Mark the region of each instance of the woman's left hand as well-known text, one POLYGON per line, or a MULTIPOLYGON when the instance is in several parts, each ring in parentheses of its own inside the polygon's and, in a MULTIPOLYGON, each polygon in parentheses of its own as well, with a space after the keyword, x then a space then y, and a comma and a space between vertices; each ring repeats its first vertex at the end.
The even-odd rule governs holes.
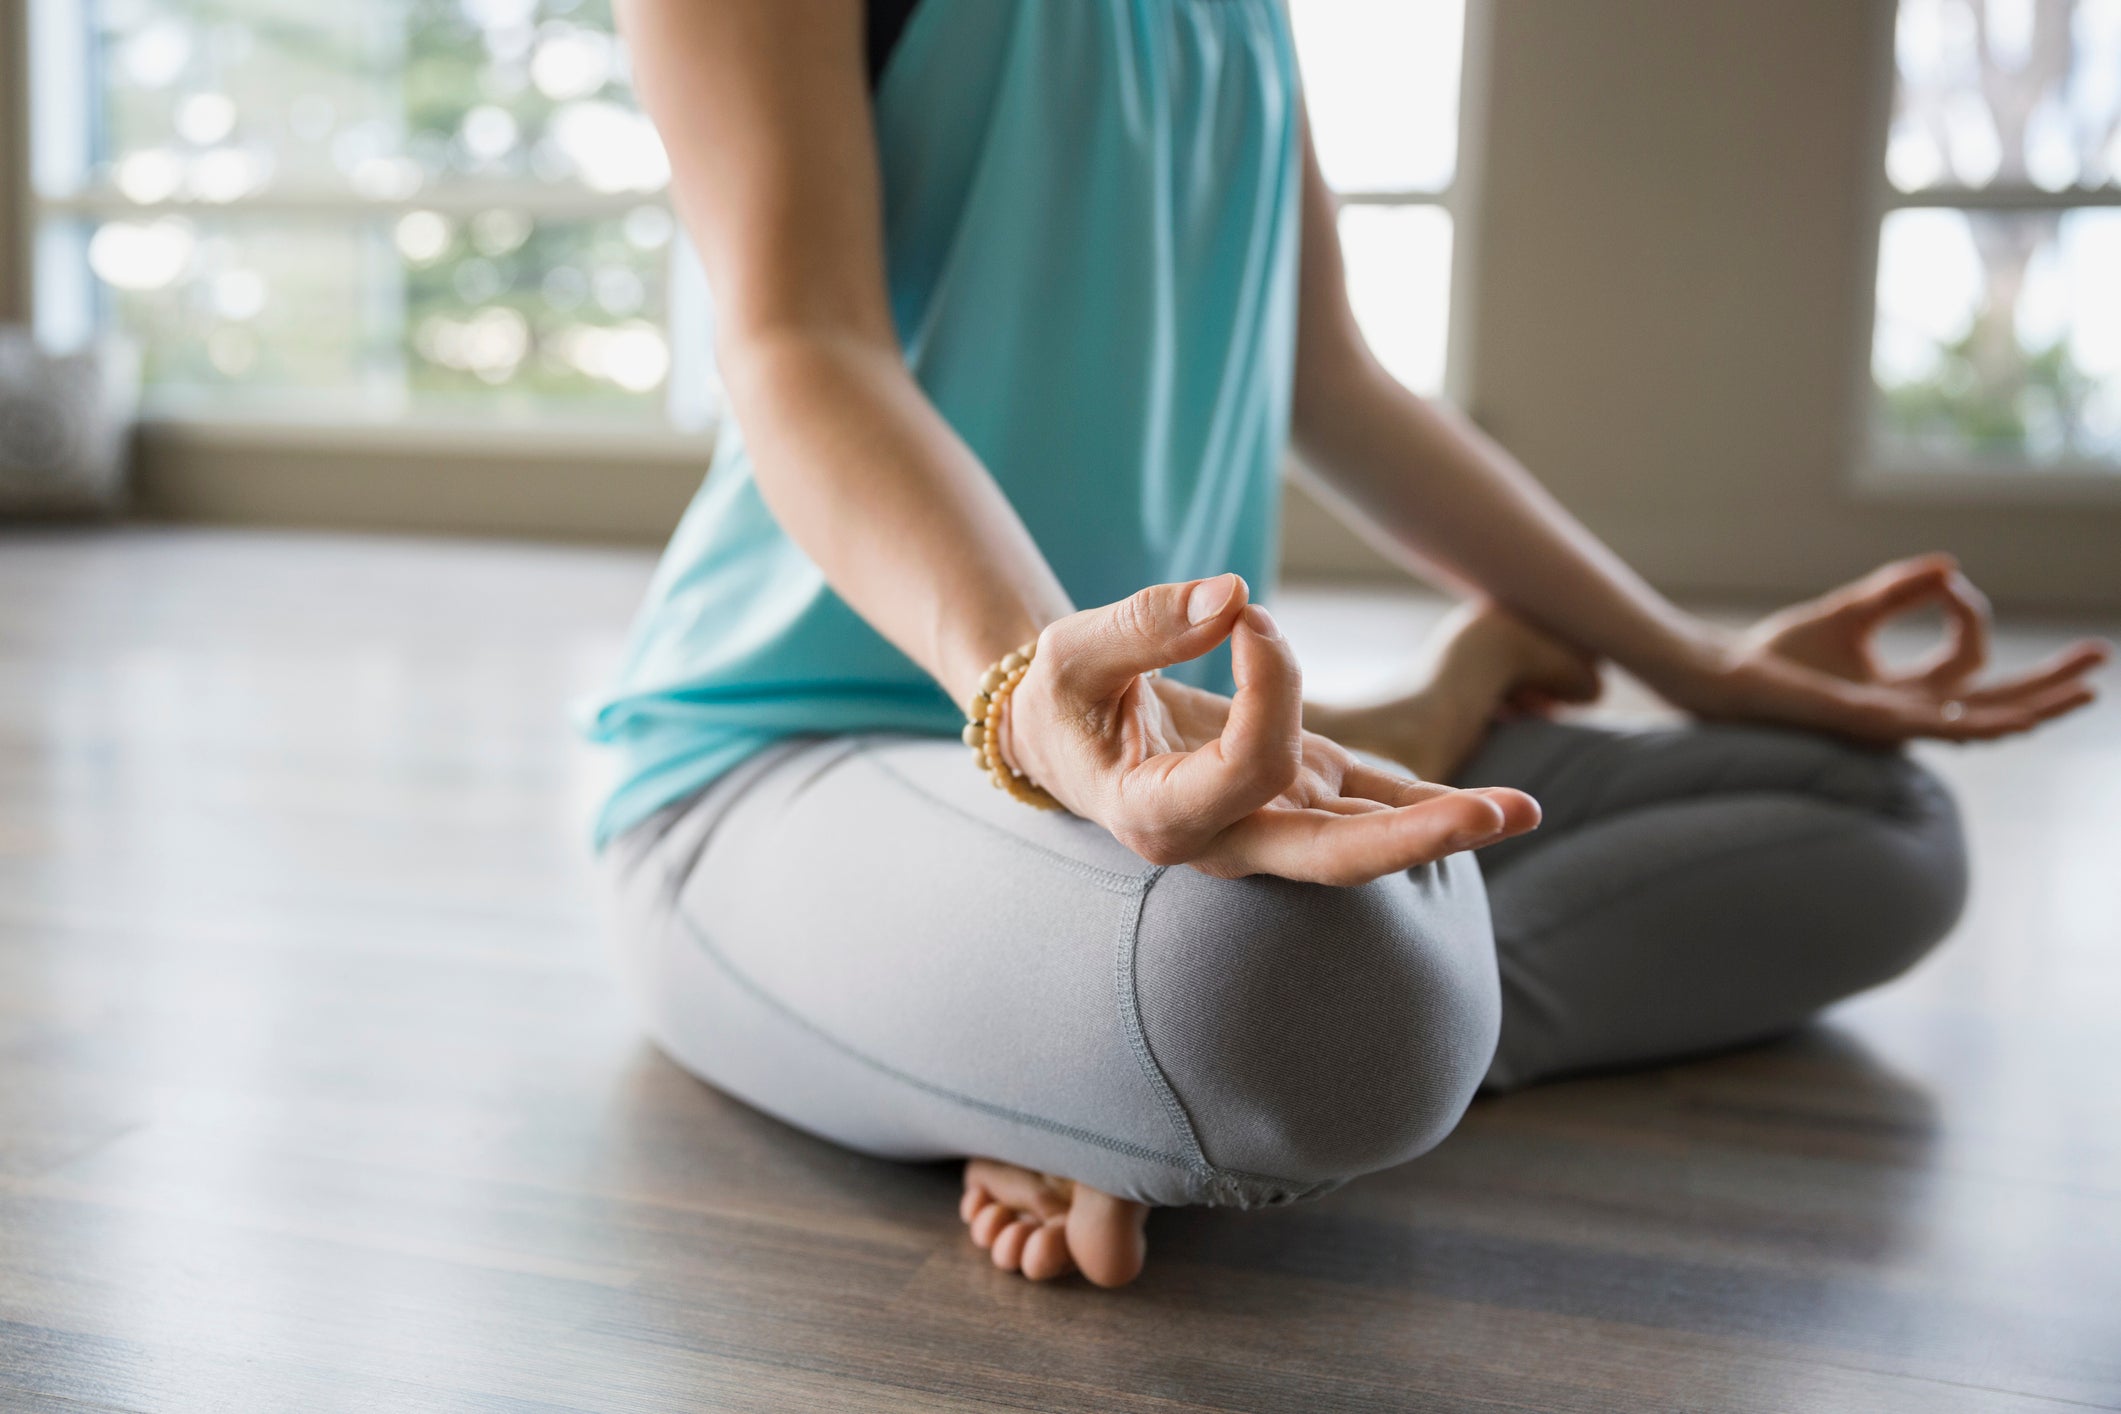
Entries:
POLYGON ((1973 741, 2017 734, 2089 704, 2096 694, 2085 678, 2111 656, 2109 646, 2096 640, 2081 641, 2036 668, 1985 683, 1975 681, 1988 662, 1988 603, 1948 555, 1930 555, 1891 564, 1813 600, 1784 609, 1709 650, 1699 665, 1652 683, 1673 703, 1703 718, 1787 723, 1886 745, 1922 737, 1973 741), (1907 669, 1894 669, 1880 659, 1876 638, 1883 624, 1928 604, 1941 608, 1947 619, 1946 641, 1929 658, 1907 669))

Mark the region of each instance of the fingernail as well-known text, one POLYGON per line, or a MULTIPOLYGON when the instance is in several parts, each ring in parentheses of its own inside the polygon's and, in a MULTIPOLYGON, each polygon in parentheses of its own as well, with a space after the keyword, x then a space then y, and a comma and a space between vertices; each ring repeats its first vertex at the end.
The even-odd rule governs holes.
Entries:
POLYGON ((1264 606, 1257 604, 1247 606, 1244 617, 1249 627, 1262 637, 1270 639, 1280 638, 1277 624, 1264 606))
POLYGON ((1217 617, 1229 604, 1235 595, 1240 581, 1236 573, 1226 573, 1198 583, 1191 592, 1187 602, 1187 615, 1190 623, 1199 624, 1217 617))
MULTIPOLYGON (((1513 795, 1524 794, 1508 787, 1485 787, 1476 789, 1476 793, 1492 798, 1507 792, 1513 795)), ((1536 828, 1543 820, 1543 809, 1537 800, 1528 798, 1533 808, 1534 816, 1532 824, 1529 828, 1536 828)))

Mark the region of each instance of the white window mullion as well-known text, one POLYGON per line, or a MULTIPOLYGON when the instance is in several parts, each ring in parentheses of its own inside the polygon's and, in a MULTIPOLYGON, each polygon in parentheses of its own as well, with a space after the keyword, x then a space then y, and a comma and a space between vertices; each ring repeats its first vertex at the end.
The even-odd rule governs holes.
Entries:
POLYGON ((2037 188, 1924 188, 1911 191, 1889 190, 1883 203, 1888 210, 1911 208, 1941 208, 1982 211, 2066 211, 2094 208, 2121 207, 2121 186, 2064 188, 2057 191, 2037 188))
POLYGON ((697 432, 712 427, 721 403, 721 391, 713 353, 713 312, 705 272, 689 239, 678 227, 669 245, 667 262, 669 335, 671 352, 666 408, 672 428, 697 432))
POLYGON ((28 9, 28 61, 23 72, 36 76, 30 94, 29 171, 32 193, 73 191, 86 184, 92 164, 92 136, 90 126, 90 88, 94 81, 91 59, 92 45, 85 12, 75 5, 33 0, 28 9))
POLYGON ((93 341, 97 327, 96 292, 86 257, 86 223, 75 221, 40 222, 35 228, 31 246, 35 274, 32 324, 38 340, 48 348, 79 349, 93 341))

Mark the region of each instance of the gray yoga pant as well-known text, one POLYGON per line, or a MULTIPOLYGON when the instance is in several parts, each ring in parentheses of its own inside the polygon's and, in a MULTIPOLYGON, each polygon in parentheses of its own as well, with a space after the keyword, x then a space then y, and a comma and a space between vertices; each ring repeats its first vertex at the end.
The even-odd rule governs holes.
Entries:
POLYGON ((1531 720, 1499 726, 1460 779, 1523 788, 1543 803, 1544 825, 1529 835, 1350 889, 1150 866, 1087 820, 1027 809, 989 786, 954 741, 881 734, 787 740, 607 848, 621 968, 655 1042, 695 1075, 790 1124, 862 1152, 905 1159, 989 1155, 1152 1204, 1266 1205, 1306 1197, 1425 1152, 1449 1132, 1478 1088, 1505 1089, 1569 1072, 1665 1060, 1768 1037, 1908 968, 1951 928, 1965 896, 1964 850, 1954 805, 1934 778, 1907 758, 1792 732, 1724 726, 1621 732, 1531 720))

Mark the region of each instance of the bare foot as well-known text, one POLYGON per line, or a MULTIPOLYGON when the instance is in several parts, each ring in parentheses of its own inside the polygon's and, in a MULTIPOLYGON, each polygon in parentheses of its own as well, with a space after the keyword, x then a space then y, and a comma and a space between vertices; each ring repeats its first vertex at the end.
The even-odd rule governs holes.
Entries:
POLYGON ((1426 780, 1450 783, 1499 716, 1547 712, 1557 705, 1595 700, 1601 687, 1595 660, 1497 606, 1478 602, 1462 606, 1443 622, 1423 648, 1413 686, 1393 698, 1367 707, 1341 708, 1306 703, 1305 725, 1346 745, 1372 751, 1401 763, 1426 780))
POLYGON ((1147 1205, 1111 1196, 1084 1185, 993 1160, 972 1158, 966 1165, 960 1212, 977 1244, 989 1251, 995 1265, 1043 1282, 1077 1270, 1101 1288, 1123 1286, 1138 1276, 1144 1264, 1147 1205))
POLYGON ((1446 686, 1451 677, 1462 677, 1491 691, 1500 690, 1501 704, 1519 711, 1541 711, 1563 703, 1585 703, 1596 699, 1602 689, 1596 660, 1496 605, 1478 602, 1460 609, 1441 627, 1441 663, 1448 673, 1438 675, 1446 686))

